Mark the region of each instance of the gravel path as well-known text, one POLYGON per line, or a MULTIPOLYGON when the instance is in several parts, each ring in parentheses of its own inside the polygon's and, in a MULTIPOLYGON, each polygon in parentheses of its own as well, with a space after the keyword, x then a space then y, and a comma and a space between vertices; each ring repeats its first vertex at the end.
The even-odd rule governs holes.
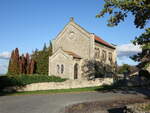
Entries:
POLYGON ((40 95, 31 95, 13 96, 1 96, 0 99, 0 113, 60 113, 60 110, 63 110, 64 107, 70 105, 78 103, 94 101, 105 101, 119 99, 126 98, 131 97, 129 98, 135 97, 139 98, 140 97, 145 97, 141 94, 126 94, 118 92, 117 93, 109 92, 105 93, 99 92, 88 92, 84 93, 70 93, 58 94, 40 95))

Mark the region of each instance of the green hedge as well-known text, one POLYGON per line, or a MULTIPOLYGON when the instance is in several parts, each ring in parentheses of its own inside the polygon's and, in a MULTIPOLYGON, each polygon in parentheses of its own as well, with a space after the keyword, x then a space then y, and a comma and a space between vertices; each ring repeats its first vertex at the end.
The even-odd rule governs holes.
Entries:
POLYGON ((5 87, 14 86, 24 86, 28 84, 34 83, 47 82, 62 82, 66 80, 67 79, 61 79, 63 78, 53 76, 37 75, 20 75, 12 76, 6 75, 8 76, 0 76, 0 90, 4 89, 5 87))

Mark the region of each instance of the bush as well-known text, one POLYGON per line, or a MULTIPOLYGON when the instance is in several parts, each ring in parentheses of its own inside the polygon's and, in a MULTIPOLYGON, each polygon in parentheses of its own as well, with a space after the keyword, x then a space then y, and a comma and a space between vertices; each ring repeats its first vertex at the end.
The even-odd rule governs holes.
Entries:
POLYGON ((146 70, 140 70, 139 73, 140 78, 141 77, 146 77, 144 78, 150 79, 150 73, 146 70))
POLYGON ((119 79, 121 80, 116 80, 113 84, 114 87, 122 87, 126 86, 126 81, 123 79, 119 79))
POLYGON ((59 77, 51 76, 37 75, 24 75, 10 76, 6 75, 8 76, 0 76, 0 90, 4 89, 5 87, 16 86, 24 86, 28 84, 34 83, 47 82, 62 82, 66 80, 67 79, 63 79, 59 77))

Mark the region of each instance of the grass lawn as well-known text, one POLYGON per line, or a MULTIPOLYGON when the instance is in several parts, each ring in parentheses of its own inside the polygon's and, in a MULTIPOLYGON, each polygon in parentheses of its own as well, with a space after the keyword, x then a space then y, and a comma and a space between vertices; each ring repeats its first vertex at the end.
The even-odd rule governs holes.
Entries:
POLYGON ((96 91, 100 91, 112 89, 112 86, 97 86, 95 87, 78 88, 66 89, 64 89, 49 90, 37 91, 33 91, 19 92, 15 92, 8 94, 10 93, 6 93, 6 94, 4 92, 0 95, 27 95, 40 94, 48 94, 63 93, 67 93, 72 92, 70 93, 81 92, 85 92, 96 91))

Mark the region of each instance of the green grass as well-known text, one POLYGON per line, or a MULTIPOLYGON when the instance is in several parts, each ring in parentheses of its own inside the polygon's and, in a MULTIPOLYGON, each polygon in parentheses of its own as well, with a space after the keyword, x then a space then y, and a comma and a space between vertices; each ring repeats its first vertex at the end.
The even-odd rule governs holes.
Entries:
POLYGON ((66 80, 67 79, 61 79, 63 78, 53 76, 39 75, 20 75, 12 76, 8 75, 6 76, 0 76, 0 90, 1 90, 7 87, 14 86, 24 86, 28 84, 34 83, 47 82, 62 82, 66 80))
POLYGON ((8 93, 4 93, 4 92, 0 95, 28 95, 43 94, 48 94, 63 93, 68 93, 83 92, 87 92, 98 91, 102 91, 112 89, 112 86, 95 86, 97 87, 93 87, 79 88, 65 89, 48 90, 38 91, 31 91, 19 92, 9 93, 11 94, 8 93))

